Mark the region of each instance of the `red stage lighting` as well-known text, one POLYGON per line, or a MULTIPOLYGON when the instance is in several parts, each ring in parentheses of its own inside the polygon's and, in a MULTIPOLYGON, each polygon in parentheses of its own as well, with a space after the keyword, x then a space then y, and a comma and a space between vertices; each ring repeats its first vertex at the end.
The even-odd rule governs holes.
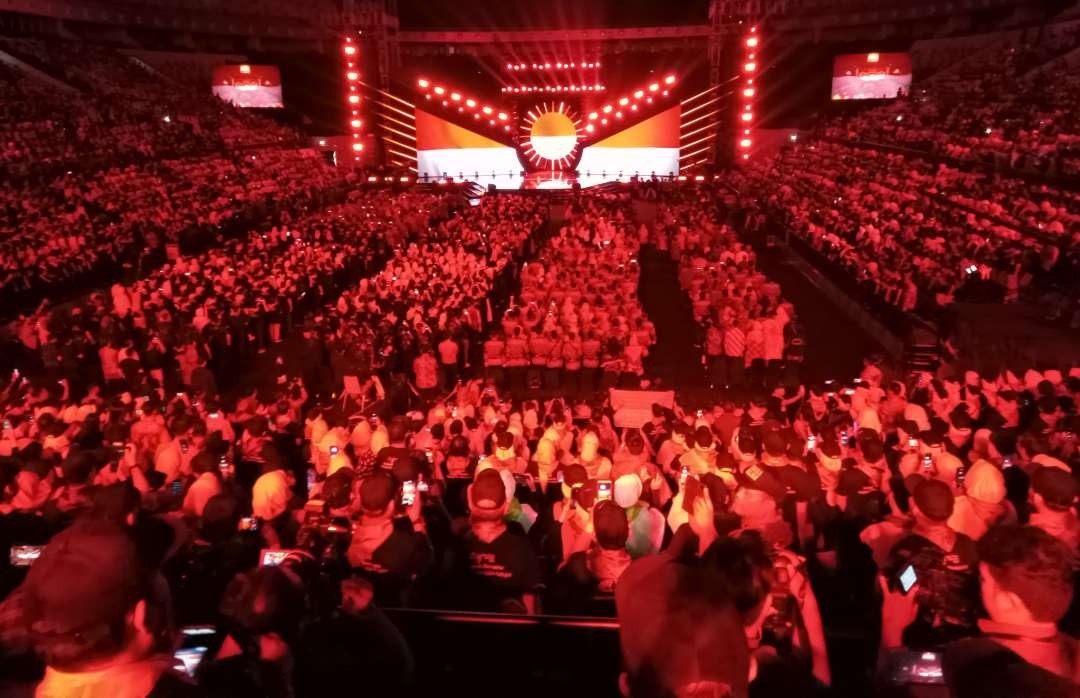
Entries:
POLYGON ((359 119, 352 119, 350 122, 350 126, 354 129, 360 129, 362 126, 362 121, 359 119))
POLYGON ((418 81, 418 86, 421 88, 425 89, 429 87, 430 86, 430 82, 426 79, 420 78, 418 81))
POLYGON ((355 55, 357 51, 356 47, 347 44, 344 48, 344 53, 347 55, 355 55))
POLYGON ((756 70, 756 63, 751 61, 744 64, 743 68, 745 72, 752 73, 756 70))
POLYGON ((755 94, 754 88, 748 87, 743 90, 743 96, 748 98, 752 98, 755 94))
POLYGON ((674 75, 670 75, 664 78, 664 83, 668 85, 672 84, 676 81, 676 77, 674 75))
POLYGON ((354 104, 355 104, 359 103, 360 99, 358 95, 349 95, 348 99, 349 103, 354 104))
POLYGON ((751 139, 747 138, 744 138, 740 140, 740 146, 743 148, 747 148, 751 147, 752 143, 751 139))

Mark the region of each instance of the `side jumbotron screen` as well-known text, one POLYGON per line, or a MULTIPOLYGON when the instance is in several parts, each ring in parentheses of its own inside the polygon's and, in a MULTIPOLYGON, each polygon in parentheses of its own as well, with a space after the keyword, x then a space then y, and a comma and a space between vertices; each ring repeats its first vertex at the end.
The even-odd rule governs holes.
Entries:
POLYGON ((868 99, 893 99, 909 92, 912 81, 912 65, 910 53, 867 53, 838 55, 834 60, 831 95, 833 100, 868 99))

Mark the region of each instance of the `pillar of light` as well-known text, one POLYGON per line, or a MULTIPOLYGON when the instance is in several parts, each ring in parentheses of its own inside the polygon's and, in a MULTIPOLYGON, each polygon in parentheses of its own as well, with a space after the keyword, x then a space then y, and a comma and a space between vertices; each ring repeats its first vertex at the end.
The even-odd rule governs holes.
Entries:
MULTIPOLYGON (((345 78, 349 88, 349 93, 347 99, 352 108, 347 119, 347 124, 350 130, 354 164, 359 164, 365 146, 361 141, 363 130, 363 122, 359 115, 358 107, 360 99, 356 86, 360 79, 360 68, 358 58, 358 48, 350 37, 345 37, 344 53, 350 58, 346 63, 345 78)), ((420 79, 419 83, 421 87, 426 87, 427 80, 420 79)))
POLYGON ((738 151, 741 156, 741 160, 746 161, 750 159, 750 149, 754 143, 750 126, 754 121, 754 100, 757 92, 753 76, 758 69, 759 59, 757 51, 762 41, 755 25, 744 38, 742 61, 743 87, 740 91, 739 108, 740 113, 736 123, 741 132, 737 140, 738 151))

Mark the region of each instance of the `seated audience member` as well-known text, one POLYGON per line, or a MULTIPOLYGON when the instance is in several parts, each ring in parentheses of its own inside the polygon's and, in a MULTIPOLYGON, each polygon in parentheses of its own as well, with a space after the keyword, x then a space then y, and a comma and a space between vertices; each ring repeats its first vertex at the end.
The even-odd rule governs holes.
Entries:
POLYGON ((805 604, 812 591, 804 573, 790 567, 790 560, 782 556, 773 559, 761 538, 753 534, 745 534, 736 538, 720 538, 704 552, 701 564, 706 579, 731 601, 742 622, 752 658, 750 696, 825 695, 823 682, 829 682, 828 662, 825 658, 824 638, 815 602, 812 609, 805 604), (791 570, 783 575, 774 570, 791 570))
POLYGON ((332 612, 305 627, 297 646, 296 684, 302 688, 304 695, 315 696, 335 693, 358 677, 362 677, 366 690, 376 695, 409 695, 414 683, 415 660, 403 635, 374 604, 373 591, 363 580, 347 579, 340 583, 340 601, 332 612))
POLYGON ((510 503, 504 481, 496 469, 488 469, 478 473, 468 489, 469 529, 455 544, 452 561, 455 579, 453 593, 466 602, 467 607, 482 610, 539 613, 538 596, 543 584, 539 562, 529 540, 519 526, 505 522, 510 503))
POLYGON ((399 487, 393 476, 385 472, 375 472, 360 483, 358 499, 360 518, 353 530, 346 556, 351 568, 372 584, 376 602, 384 606, 399 606, 403 604, 410 585, 417 577, 427 572, 432 562, 432 554, 429 542, 423 532, 415 530, 413 519, 399 510, 399 487))
POLYGON ((950 486, 938 480, 928 480, 918 476, 908 476, 911 497, 909 503, 915 524, 909 533, 894 544, 881 574, 890 585, 908 565, 913 566, 920 583, 920 592, 915 596, 918 613, 914 622, 891 616, 883 618, 882 641, 887 647, 902 644, 915 648, 927 647, 974 633, 977 608, 977 555, 974 542, 968 536, 956 532, 946 524, 954 509, 954 499, 950 486))
POLYGON ((1070 472, 1054 466, 1037 466, 1031 477, 1029 501, 1032 509, 1029 520, 1029 524, 1044 531, 1058 539, 1070 549, 1076 551, 1080 542, 1080 522, 1073 508, 1076 500, 1077 486, 1075 476, 1070 472))
POLYGON ((33 565, 19 593, 20 618, 32 646, 46 664, 45 675, 35 692, 40 696, 107 695, 133 698, 184 691, 184 679, 173 672, 172 644, 168 592, 155 570, 141 558, 135 538, 121 526, 104 520, 82 520, 53 538, 33 565))
POLYGON ((265 542, 257 531, 240 531, 241 514, 239 501, 232 494, 218 494, 207 501, 190 540, 165 562, 163 570, 169 580, 174 600, 174 610, 178 623, 184 625, 216 624, 220 621, 219 606, 225 590, 236 574, 252 569, 259 563, 259 553, 265 542))
POLYGON ((954 510, 948 521, 949 528, 976 541, 992 526, 1004 523, 1016 523, 1017 516, 1011 505, 1006 499, 1006 485, 1004 477, 998 467, 981 460, 966 469, 963 484, 963 493, 955 498, 954 510))
MULTIPOLYGON (((973 637, 954 641, 939 647, 946 694, 963 698, 981 696, 1076 696, 1079 691, 1080 667, 1075 639, 1059 632, 1056 624, 1064 616, 1073 598, 1074 553, 1052 536, 1032 526, 1003 525, 992 528, 978 541, 980 593, 988 618, 978 620, 978 633, 973 637)), ((903 620, 913 619, 918 614, 915 591, 906 595, 895 589, 886 588, 882 613, 903 620)), ((896 677, 883 677, 887 683, 896 684, 896 677)))
POLYGON ((690 695, 731 696, 747 695, 751 666, 743 624, 733 601, 717 588, 694 560, 682 560, 662 553, 638 559, 628 567, 616 588, 620 640, 625 671, 621 679, 622 693, 627 696, 690 695))
POLYGON ((222 493, 222 488, 218 466, 211 452, 203 450, 192 459, 191 468, 195 479, 188 488, 183 501, 182 509, 185 514, 197 518, 202 516, 204 508, 209 500, 222 493))
POLYGON ((549 603, 546 612, 574 615, 589 614, 591 609, 598 608, 610 613, 611 609, 604 607, 610 605, 617 582, 632 560, 626 548, 629 534, 629 528, 626 514, 620 506, 610 501, 603 501, 596 504, 592 512, 592 521, 595 538, 594 545, 587 550, 575 552, 563 563, 553 584, 553 588, 547 596, 549 603))
POLYGON ((257 568, 236 577, 227 589, 221 604, 221 612, 227 633, 217 651, 206 656, 198 668, 199 684, 210 693, 219 695, 287 697, 293 694, 292 675, 301 623, 307 611, 302 564, 295 555, 278 566, 257 568))

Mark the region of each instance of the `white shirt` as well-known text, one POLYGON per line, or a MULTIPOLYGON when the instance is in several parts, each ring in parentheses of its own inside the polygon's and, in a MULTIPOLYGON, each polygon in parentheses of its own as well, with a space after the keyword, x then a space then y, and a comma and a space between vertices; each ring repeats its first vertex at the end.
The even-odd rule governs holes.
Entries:
POLYGON ((185 496, 183 503, 183 512, 200 518, 208 501, 213 497, 221 493, 222 489, 220 481, 214 473, 208 472, 202 474, 192 483, 185 496))
POLYGON ((290 489, 283 470, 277 469, 261 475, 255 482, 252 493, 252 506, 253 514, 267 521, 274 519, 286 511, 290 496, 290 489))

